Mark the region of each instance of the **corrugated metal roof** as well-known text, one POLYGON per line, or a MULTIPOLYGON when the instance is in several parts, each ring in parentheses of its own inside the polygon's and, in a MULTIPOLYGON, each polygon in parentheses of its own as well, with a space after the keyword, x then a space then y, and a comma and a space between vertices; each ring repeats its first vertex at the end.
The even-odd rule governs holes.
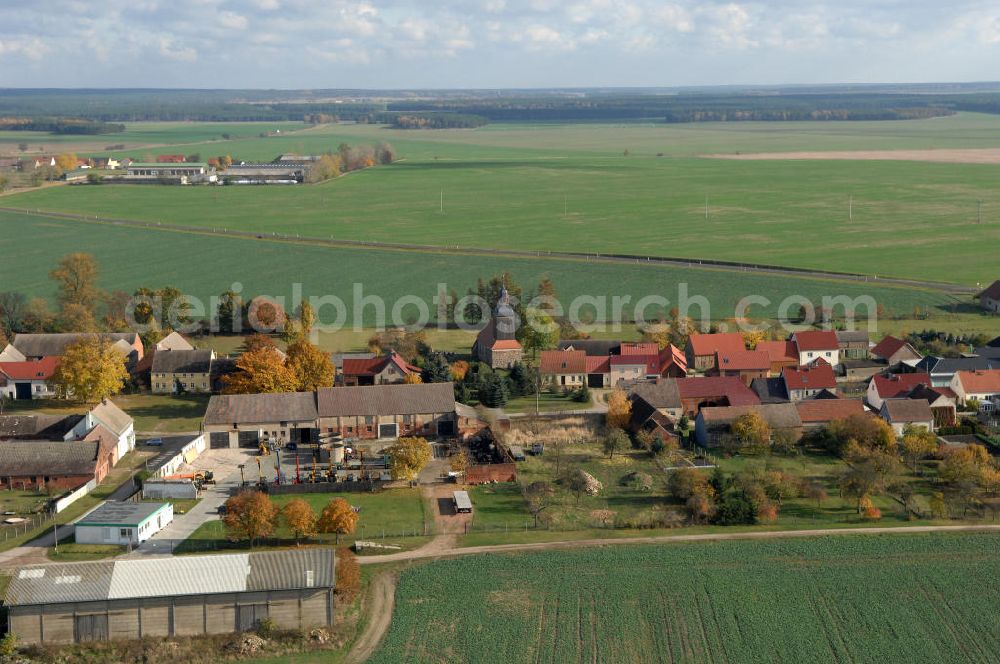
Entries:
POLYGON ((312 548, 294 552, 297 556, 291 557, 282 551, 251 553, 249 562, 250 570, 246 583, 247 591, 257 591, 271 589, 290 589, 335 586, 334 563, 334 550, 329 548, 312 548))
POLYGON ((206 425, 233 424, 270 423, 284 421, 311 421, 317 418, 316 397, 315 392, 296 392, 290 393, 247 394, 235 395, 217 395, 210 398, 204 419, 206 425))
POLYGON ((98 441, 47 441, 14 440, 0 442, 0 475, 17 477, 34 475, 65 476, 90 475, 94 473, 99 447, 98 441))
POLYGON ((273 590, 290 590, 308 588, 331 588, 335 586, 335 553, 332 547, 320 547, 299 550, 215 555, 121 559, 112 561, 42 565, 21 568, 13 577, 9 585, 5 600, 8 605, 26 605, 155 597, 162 597, 273 590))
POLYGON ((44 604, 64 602, 87 601, 107 598, 114 566, 114 562, 88 562, 23 568, 11 578, 6 595, 5 603, 9 605, 44 604))
POLYGON ((250 553, 233 555, 176 557, 124 560, 116 562, 107 598, 114 599, 240 592, 246 591, 250 553))

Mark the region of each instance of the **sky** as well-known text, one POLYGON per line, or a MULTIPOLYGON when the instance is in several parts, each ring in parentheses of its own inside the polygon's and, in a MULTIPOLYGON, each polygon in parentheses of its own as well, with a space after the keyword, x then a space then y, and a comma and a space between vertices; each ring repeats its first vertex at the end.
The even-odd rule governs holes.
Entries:
POLYGON ((779 0, 763 2, 612 0, 130 0, 121 3, 86 0, 0 0, 0 87, 174 87, 197 88, 465 88, 651 86, 813 83, 873 83, 996 80, 1000 58, 1000 2, 961 0, 779 0))

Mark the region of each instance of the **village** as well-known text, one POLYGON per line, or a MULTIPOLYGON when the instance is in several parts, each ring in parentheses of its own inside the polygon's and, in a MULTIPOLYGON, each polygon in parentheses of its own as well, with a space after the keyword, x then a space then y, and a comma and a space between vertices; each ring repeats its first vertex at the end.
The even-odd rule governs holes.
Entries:
MULTIPOLYGON (((658 532, 689 527, 776 527, 968 522, 996 518, 1000 502, 1000 337, 940 357, 920 351, 913 340, 812 326, 772 339, 754 333, 694 331, 633 341, 552 336, 528 343, 512 298, 502 283, 469 354, 447 356, 414 342, 408 330, 385 334, 369 352, 327 353, 309 343, 310 311, 300 310, 286 320, 287 345, 280 349, 268 334, 248 336, 240 353, 226 358, 173 331, 148 344, 131 332, 26 333, 15 330, 0 354, 0 499, 3 509, 1 566, 11 575, 4 604, 20 643, 49 644, 247 631, 266 619, 281 629, 335 628, 341 571, 371 558, 443 553, 458 545, 559 540, 602 531, 658 532), (193 400, 201 415, 194 429, 166 434, 137 430, 142 398, 193 400)), ((1000 280, 977 295, 984 312, 1000 312, 1000 280)))

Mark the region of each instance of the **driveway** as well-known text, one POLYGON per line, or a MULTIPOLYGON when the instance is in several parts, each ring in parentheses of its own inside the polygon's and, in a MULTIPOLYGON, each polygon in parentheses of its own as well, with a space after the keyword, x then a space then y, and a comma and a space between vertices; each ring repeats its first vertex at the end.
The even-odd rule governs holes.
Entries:
POLYGON ((134 550, 130 555, 137 556, 170 554, 178 544, 189 537, 202 525, 211 520, 219 518, 218 509, 229 497, 232 489, 240 486, 241 476, 238 464, 246 464, 245 474, 252 479, 256 471, 256 464, 253 460, 254 454, 248 450, 212 449, 202 454, 191 464, 184 467, 180 472, 192 472, 200 470, 212 470, 216 479, 216 485, 207 485, 203 490, 201 499, 194 508, 185 514, 175 515, 174 520, 166 527, 134 550), (251 462, 254 468, 253 472, 248 472, 251 462))

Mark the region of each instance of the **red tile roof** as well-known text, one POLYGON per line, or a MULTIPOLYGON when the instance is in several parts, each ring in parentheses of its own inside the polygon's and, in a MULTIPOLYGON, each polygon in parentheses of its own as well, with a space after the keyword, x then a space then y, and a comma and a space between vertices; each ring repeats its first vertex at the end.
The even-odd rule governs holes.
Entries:
POLYGON ((689 343, 695 356, 715 355, 718 352, 736 352, 745 350, 745 344, 742 336, 738 333, 718 333, 714 334, 692 334, 689 338, 689 343))
POLYGON ((584 350, 547 350, 540 353, 540 372, 547 375, 560 374, 580 374, 587 373, 587 357, 584 350))
POLYGON ((665 370, 672 364, 678 366, 685 374, 687 371, 687 361, 686 356, 682 350, 671 344, 670 343, 667 347, 660 351, 659 356, 660 367, 659 368, 661 373, 665 370))
POLYGON ((805 423, 825 423, 837 419, 844 419, 850 416, 865 413, 865 408, 861 401, 853 399, 816 399, 801 401, 796 403, 801 420, 805 423))
POLYGON ((522 347, 520 343, 516 340, 495 340, 492 345, 492 349, 497 350, 520 350, 522 347))
POLYGON ((720 371, 727 370, 769 370, 771 362, 770 356, 766 351, 760 350, 755 350, 753 351, 723 352, 719 351, 717 359, 717 366, 720 371))
POLYGON ((800 352, 805 351, 814 351, 839 350, 839 343, 835 332, 826 330, 806 330, 793 333, 792 338, 800 352))
POLYGON ((682 399, 706 398, 725 397, 732 406, 760 404, 760 398, 744 384, 739 377, 688 377, 676 379, 677 389, 682 399))
POLYGON ((586 373, 591 374, 605 374, 610 372, 610 356, 586 356, 586 373))
POLYGON ((957 371, 955 375, 966 393, 977 394, 989 394, 1000 393, 1000 369, 992 370, 964 371, 957 371))
POLYGON ((621 366, 626 366, 645 365, 646 375, 654 375, 659 373, 660 363, 658 354, 650 355, 617 355, 609 357, 610 367, 621 366))
POLYGON ((49 356, 37 361, 7 362, 0 362, 0 371, 12 380, 47 380, 52 377, 60 361, 60 357, 49 356))
POLYGON ((914 388, 922 384, 928 386, 932 385, 931 378, 928 373, 911 373, 909 374, 892 374, 888 376, 876 375, 873 379, 877 395, 882 398, 896 398, 903 397, 914 388))
POLYGON ((907 344, 906 340, 887 335, 877 344, 871 350, 872 355, 885 359, 890 357, 897 352, 907 344))
POLYGON ((787 390, 821 389, 836 389, 836 379, 831 366, 825 362, 807 367, 786 367, 781 371, 787 390))
POLYGON ((660 351, 658 344, 654 343, 637 343, 625 342, 620 345, 619 355, 649 355, 658 354, 660 351))
POLYGON ((787 341, 761 341, 757 343, 755 350, 767 352, 772 363, 787 362, 798 362, 798 356, 794 342, 787 341))
POLYGON ((347 358, 343 359, 343 376, 373 376, 381 373, 390 362, 394 363, 404 374, 420 373, 420 368, 408 363, 397 352, 393 351, 388 354, 380 357, 364 359, 347 358))

